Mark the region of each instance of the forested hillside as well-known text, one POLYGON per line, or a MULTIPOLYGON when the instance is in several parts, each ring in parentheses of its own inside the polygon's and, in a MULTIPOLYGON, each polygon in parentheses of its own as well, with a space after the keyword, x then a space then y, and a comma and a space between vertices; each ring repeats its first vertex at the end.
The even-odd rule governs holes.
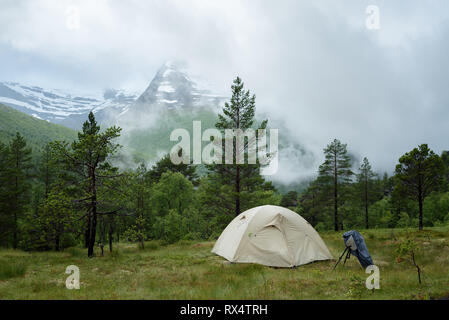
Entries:
POLYGON ((76 137, 76 131, 65 127, 47 122, 28 115, 7 106, 0 104, 0 142, 6 143, 15 136, 18 131, 26 140, 28 146, 32 148, 34 154, 40 154, 47 143, 58 139, 62 140, 73 141, 76 137))

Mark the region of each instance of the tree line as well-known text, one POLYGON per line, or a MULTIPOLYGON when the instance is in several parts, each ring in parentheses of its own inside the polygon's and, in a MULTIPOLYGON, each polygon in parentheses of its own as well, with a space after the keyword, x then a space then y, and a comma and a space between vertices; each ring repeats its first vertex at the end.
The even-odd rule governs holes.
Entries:
MULTIPOLYGON (((196 166, 188 164, 173 165, 169 153, 149 169, 143 162, 138 168, 121 170, 114 165, 120 156, 120 146, 116 142, 122 129, 114 126, 101 131, 94 114, 90 113, 76 140, 71 143, 64 141, 53 141, 46 146, 38 164, 33 166, 31 160, 31 149, 27 147, 25 139, 19 134, 7 145, 0 145, 0 212, 1 226, 0 245, 28 250, 61 250, 66 247, 81 244, 86 248, 89 257, 95 256, 95 247, 102 252, 106 246, 112 251, 114 243, 121 240, 134 241, 144 248, 146 239, 159 239, 171 243, 183 239, 207 239, 217 237, 228 223, 239 213, 254 206, 279 202, 280 197, 271 183, 266 181, 259 173, 260 164, 239 166, 207 165, 205 175, 199 177, 196 166)), ((240 78, 236 78, 232 86, 233 97, 224 107, 215 127, 220 130, 231 128, 244 130, 254 125, 255 97, 246 90, 240 78)), ((266 127, 266 120, 257 127, 266 127)))
POLYGON ((425 226, 432 226, 444 224, 449 222, 449 178, 448 174, 449 162, 449 153, 445 150, 440 157, 428 148, 428 144, 422 144, 400 157, 396 166, 394 173, 390 178, 386 172, 382 177, 373 171, 369 161, 365 156, 357 170, 354 170, 354 160, 347 151, 347 145, 335 139, 324 149, 325 161, 319 168, 317 178, 311 182, 306 190, 299 195, 293 191, 287 199, 285 205, 293 204, 297 211, 319 229, 332 229, 336 231, 353 228, 375 228, 418 227, 420 231, 425 226), (297 198, 298 202, 290 201, 297 198))
MULTIPOLYGON (((282 195, 260 173, 260 163, 237 165, 235 157, 232 165, 210 164, 201 169, 206 172, 200 176, 196 165, 190 164, 173 165, 169 153, 151 167, 141 164, 135 169, 120 169, 114 165, 120 156, 120 145, 116 143, 122 129, 114 126, 102 130, 91 112, 74 142, 54 141, 46 145, 38 164, 32 164, 31 150, 19 132, 8 144, 0 144, 0 246, 29 250, 62 250, 68 246, 83 245, 89 257, 103 253, 105 247, 112 251, 115 243, 122 240, 136 242, 143 249, 147 240, 156 239, 171 243, 181 240, 215 239, 236 215, 255 206, 269 204, 286 206, 300 214, 319 230, 341 230, 351 228, 403 227, 415 225, 420 228, 447 222, 449 209, 448 177, 449 153, 437 156, 426 145, 422 145, 401 157, 392 178, 385 174, 381 179, 374 171, 365 157, 357 171, 353 169, 354 161, 348 153, 346 145, 335 139, 324 149, 325 161, 319 168, 317 178, 302 192, 292 191, 282 195)), ((259 128, 266 128, 269 121, 255 122, 255 96, 245 89, 242 81, 237 76, 232 85, 232 98, 225 104, 216 124, 217 130, 259 128)), ((242 148, 246 154, 250 146, 246 143, 242 148)), ((184 150, 178 150, 180 157, 184 150)))

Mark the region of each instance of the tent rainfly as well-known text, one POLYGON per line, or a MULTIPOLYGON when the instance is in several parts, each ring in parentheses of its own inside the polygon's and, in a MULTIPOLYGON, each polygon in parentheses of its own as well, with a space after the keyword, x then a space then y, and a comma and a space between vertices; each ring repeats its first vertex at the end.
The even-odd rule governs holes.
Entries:
POLYGON ((241 263, 254 263, 268 266, 283 267, 291 267, 306 264, 313 261, 334 259, 332 255, 317 232, 306 220, 296 213, 286 208, 270 205, 266 205, 250 209, 240 214, 229 223, 216 242, 212 252, 232 262, 241 263))

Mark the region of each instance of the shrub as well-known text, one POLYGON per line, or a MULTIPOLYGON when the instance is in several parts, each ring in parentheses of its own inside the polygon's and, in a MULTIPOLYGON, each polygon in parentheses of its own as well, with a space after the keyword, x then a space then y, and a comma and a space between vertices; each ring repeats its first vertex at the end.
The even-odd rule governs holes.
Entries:
POLYGON ((153 226, 156 237, 163 240, 168 243, 174 243, 178 241, 182 238, 184 234, 183 225, 183 221, 182 216, 178 214, 176 210, 170 210, 165 216, 161 217, 157 217, 154 226, 153 226))
POLYGON ((403 261, 401 260, 406 259, 408 260, 416 267, 417 271, 419 284, 421 284, 422 283, 421 278, 422 271, 422 267, 417 264, 416 257, 417 254, 421 249, 418 244, 414 239, 407 238, 405 241, 401 241, 398 245, 396 251, 398 255, 398 262, 403 261))
POLYGON ((328 230, 327 229, 326 225, 322 222, 319 222, 315 227, 315 229, 319 232, 324 231, 328 230))
POLYGON ((399 216, 400 217, 397 223, 396 227, 402 228, 409 227, 410 225, 410 219, 406 212, 401 212, 399 216))
POLYGON ((347 297, 355 299, 360 299, 365 291, 366 290, 365 283, 364 279, 361 277, 356 275, 352 275, 350 278, 349 288, 345 294, 347 297))

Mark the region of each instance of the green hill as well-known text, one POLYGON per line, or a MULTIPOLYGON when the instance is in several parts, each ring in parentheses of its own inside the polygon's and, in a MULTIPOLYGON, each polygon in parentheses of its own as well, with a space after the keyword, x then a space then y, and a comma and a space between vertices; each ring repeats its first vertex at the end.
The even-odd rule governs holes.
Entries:
POLYGON ((19 132, 26 140, 29 147, 31 147, 35 156, 40 154, 43 148, 48 142, 56 140, 62 140, 71 141, 75 139, 77 135, 76 131, 62 126, 50 123, 44 120, 40 120, 26 114, 4 105, 0 104, 0 142, 7 143, 15 136, 16 132, 19 132))

